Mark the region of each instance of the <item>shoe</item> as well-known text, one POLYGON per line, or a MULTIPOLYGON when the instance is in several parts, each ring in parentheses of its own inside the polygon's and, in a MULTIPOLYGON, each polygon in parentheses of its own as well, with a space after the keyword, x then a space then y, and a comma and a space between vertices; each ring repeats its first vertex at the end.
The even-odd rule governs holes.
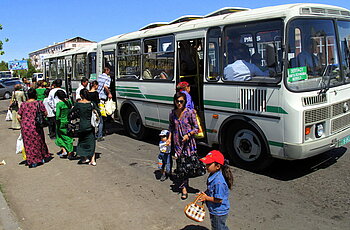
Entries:
POLYGON ((80 159, 78 162, 78 164, 87 164, 91 161, 88 159, 80 159))
POLYGON ((89 165, 94 166, 98 165, 97 164, 96 162, 90 162, 89 165))
POLYGON ((29 168, 34 168, 38 166, 38 164, 36 163, 32 163, 34 164, 29 165, 29 168))
POLYGON ((78 159, 77 155, 73 154, 72 155, 68 155, 67 159, 68 157, 68 160, 77 160, 78 159))
POLYGON ((60 158, 65 159, 69 156, 68 155, 67 153, 63 154, 63 153, 59 155, 60 158))
POLYGON ((57 156, 60 156, 61 155, 63 151, 61 150, 55 154, 59 155, 57 156))
POLYGON ((182 200, 186 200, 188 197, 188 193, 184 194, 185 193, 182 193, 181 198, 182 200))
POLYGON ((105 140, 104 137, 98 137, 97 140, 97 142, 100 142, 105 140))
POLYGON ((160 179, 160 181, 165 181, 167 178, 168 177, 164 174, 163 173, 160 179))

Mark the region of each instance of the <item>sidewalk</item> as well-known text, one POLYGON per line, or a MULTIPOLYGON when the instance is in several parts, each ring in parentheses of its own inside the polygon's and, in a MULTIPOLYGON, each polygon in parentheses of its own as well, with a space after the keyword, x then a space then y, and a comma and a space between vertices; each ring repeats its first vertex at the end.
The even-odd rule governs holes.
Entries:
POLYGON ((14 230, 19 229, 17 230, 23 229, 19 227, 19 225, 16 220, 8 206, 6 201, 1 191, 0 192, 0 230, 14 230))

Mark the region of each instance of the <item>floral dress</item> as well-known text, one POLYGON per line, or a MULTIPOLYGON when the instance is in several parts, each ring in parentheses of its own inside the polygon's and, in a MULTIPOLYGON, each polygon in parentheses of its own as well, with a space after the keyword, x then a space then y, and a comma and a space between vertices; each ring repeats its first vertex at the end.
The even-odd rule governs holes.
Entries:
POLYGON ((173 140, 173 145, 176 157, 184 154, 190 156, 197 152, 196 142, 193 134, 190 136, 188 141, 182 143, 183 136, 193 131, 196 133, 198 132, 198 125, 196 119, 195 111, 191 109, 186 108, 183 112, 182 117, 178 118, 176 115, 175 110, 172 110, 169 117, 169 130, 172 134, 173 140))
POLYGON ((21 130, 23 141, 24 146, 26 154, 26 158, 28 165, 30 165, 42 162, 43 159, 50 157, 47 146, 45 142, 45 138, 43 128, 37 127, 35 124, 35 118, 37 110, 39 104, 39 108, 42 112, 46 111, 44 106, 41 101, 34 101, 32 102, 23 102, 20 107, 18 113, 21 117, 21 130))

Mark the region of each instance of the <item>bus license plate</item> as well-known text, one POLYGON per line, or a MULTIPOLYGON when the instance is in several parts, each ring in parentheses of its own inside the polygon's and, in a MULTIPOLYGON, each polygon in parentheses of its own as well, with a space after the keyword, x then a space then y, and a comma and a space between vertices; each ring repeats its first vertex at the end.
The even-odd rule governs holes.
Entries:
POLYGON ((338 147, 342 146, 350 142, 350 136, 345 137, 343 138, 338 141, 338 147))

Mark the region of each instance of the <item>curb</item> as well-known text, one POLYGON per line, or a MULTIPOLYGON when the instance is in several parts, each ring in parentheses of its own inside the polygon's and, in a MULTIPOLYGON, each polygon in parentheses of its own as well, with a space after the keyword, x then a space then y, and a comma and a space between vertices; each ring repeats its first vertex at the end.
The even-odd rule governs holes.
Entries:
POLYGON ((0 192, 0 230, 22 230, 11 211, 6 201, 3 196, 2 192, 0 192))

